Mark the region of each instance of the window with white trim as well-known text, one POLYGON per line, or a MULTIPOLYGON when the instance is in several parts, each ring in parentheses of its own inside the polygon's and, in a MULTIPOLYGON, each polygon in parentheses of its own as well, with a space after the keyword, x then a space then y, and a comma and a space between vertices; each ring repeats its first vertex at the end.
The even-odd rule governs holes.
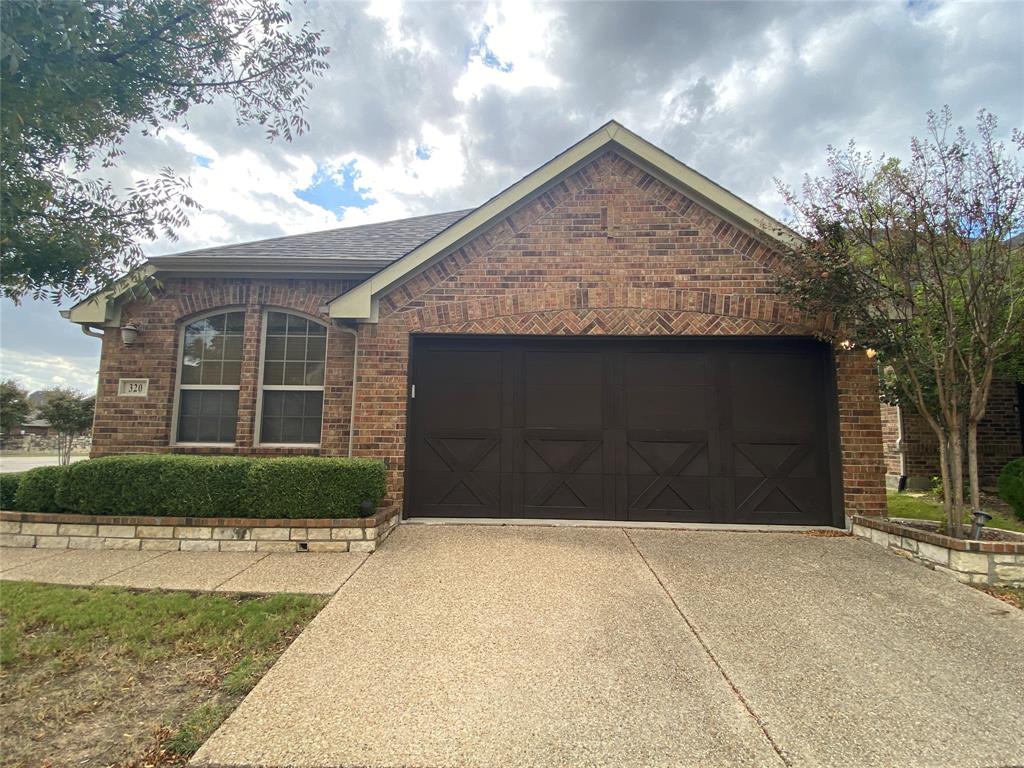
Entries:
POLYGON ((176 441, 180 443, 210 443, 233 444, 236 436, 245 315, 243 311, 214 314, 194 320, 183 328, 178 400, 178 417, 176 441))
POLYGON ((263 367, 261 381, 261 406, 259 440, 260 444, 318 445, 321 439, 327 335, 326 326, 300 315, 271 310, 266 312, 264 322, 263 367))

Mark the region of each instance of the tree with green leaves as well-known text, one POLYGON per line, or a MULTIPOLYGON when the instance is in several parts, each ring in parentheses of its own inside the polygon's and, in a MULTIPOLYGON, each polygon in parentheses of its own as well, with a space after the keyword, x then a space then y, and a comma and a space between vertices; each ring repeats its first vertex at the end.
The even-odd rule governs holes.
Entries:
POLYGON ((44 403, 40 409, 39 416, 49 422, 51 426, 57 433, 59 464, 64 465, 70 464, 70 455, 75 438, 91 431, 95 408, 95 397, 85 395, 73 389, 58 388, 47 391, 44 403))
POLYGON ((912 139, 908 159, 874 158, 851 143, 846 150, 827 149, 828 176, 805 179, 801 195, 779 184, 802 239, 792 240, 782 253, 782 288, 800 308, 815 315, 833 317, 831 340, 874 350, 900 400, 913 406, 938 437, 947 531, 961 536, 964 507, 964 464, 968 469, 971 508, 980 510, 977 446, 977 428, 985 413, 995 373, 1016 366, 1024 340, 1024 179, 1019 159, 1024 147, 1024 131, 1013 129, 1008 146, 996 137, 997 119, 985 110, 978 114, 976 139, 954 126, 949 108, 928 115, 926 138, 912 139))
POLYGON ((11 0, 0 3, 0 279, 4 295, 13 298, 78 296, 142 261, 141 242, 162 236, 173 239, 197 204, 188 195, 188 183, 168 168, 122 193, 101 172, 117 164, 125 137, 136 127, 150 135, 171 124, 184 124, 190 108, 219 99, 233 102, 238 122, 263 124, 268 138, 289 140, 309 127, 302 116, 313 79, 326 70, 328 49, 320 44, 320 32, 293 23, 287 7, 275 0, 11 0))
POLYGON ((6 379, 0 382, 0 432, 11 434, 27 419, 31 411, 31 405, 28 399, 28 391, 12 379, 6 379))

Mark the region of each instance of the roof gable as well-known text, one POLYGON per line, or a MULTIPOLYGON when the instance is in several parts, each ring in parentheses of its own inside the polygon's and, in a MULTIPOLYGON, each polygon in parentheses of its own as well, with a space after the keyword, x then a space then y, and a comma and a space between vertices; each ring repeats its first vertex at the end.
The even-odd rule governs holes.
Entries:
POLYGON ((396 287, 438 259, 453 251, 491 223, 554 184, 602 150, 613 148, 667 183, 681 188, 686 194, 720 215, 754 234, 777 240, 779 236, 794 237, 781 223, 687 166, 654 145, 615 122, 611 121, 441 232, 348 292, 331 301, 327 308, 331 317, 375 323, 377 316, 377 300, 384 293, 396 287))

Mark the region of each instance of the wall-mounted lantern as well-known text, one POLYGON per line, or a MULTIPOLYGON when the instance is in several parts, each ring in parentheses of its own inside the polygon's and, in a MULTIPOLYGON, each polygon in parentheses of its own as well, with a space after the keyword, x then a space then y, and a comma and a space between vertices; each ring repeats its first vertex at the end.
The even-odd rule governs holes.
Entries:
POLYGON ((140 325, 134 322, 130 322, 121 327, 121 336, 124 346, 129 347, 134 345, 142 329, 140 325))

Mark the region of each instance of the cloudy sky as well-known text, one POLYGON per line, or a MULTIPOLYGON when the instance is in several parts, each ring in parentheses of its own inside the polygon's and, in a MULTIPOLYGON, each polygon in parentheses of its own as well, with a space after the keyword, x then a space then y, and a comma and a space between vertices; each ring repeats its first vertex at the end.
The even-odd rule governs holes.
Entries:
MULTIPOLYGON (((1002 130, 1024 126, 1024 3, 865 2, 757 3, 730 2, 533 4, 522 0, 481 4, 403 3, 380 0, 367 5, 315 0, 295 7, 296 19, 311 19, 332 49, 329 73, 315 85, 307 115, 312 131, 292 143, 267 144, 259 127, 239 127, 228 104, 193 110, 187 128, 172 128, 156 138, 132 137, 117 179, 127 184, 169 165, 192 180, 194 197, 204 206, 177 243, 155 242, 145 248, 153 254, 476 206, 613 117, 768 213, 783 214, 773 178, 796 184, 804 173, 820 171, 825 147, 853 139, 877 152, 905 153, 909 136, 922 132, 927 111, 949 103, 958 122, 971 125, 978 108, 987 107, 1001 118, 1002 130)), ((19 308, 4 300, 0 309, 0 376, 17 378, 32 389, 56 384, 94 391, 99 343, 57 316, 55 306, 26 300, 19 308)))

